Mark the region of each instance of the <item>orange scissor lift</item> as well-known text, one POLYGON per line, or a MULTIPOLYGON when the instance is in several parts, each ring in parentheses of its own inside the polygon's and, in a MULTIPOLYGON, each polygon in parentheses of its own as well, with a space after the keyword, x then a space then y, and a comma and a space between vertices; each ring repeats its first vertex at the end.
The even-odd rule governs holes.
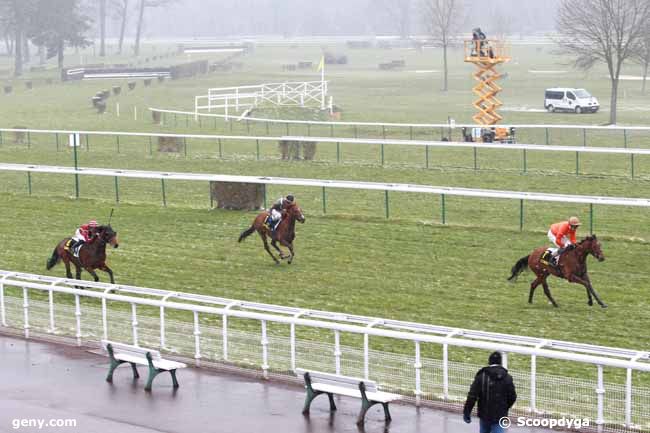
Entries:
POLYGON ((502 89, 496 82, 504 76, 496 70, 496 66, 511 60, 509 47, 504 41, 494 40, 465 40, 464 45, 464 61, 475 64, 478 70, 472 75, 478 82, 473 88, 474 93, 479 97, 472 104, 478 112, 473 116, 473 120, 479 125, 480 134, 472 134, 474 140, 487 141, 514 141, 514 130, 509 131, 504 128, 489 127, 496 124, 504 118, 496 111, 504 104, 496 97, 502 89))

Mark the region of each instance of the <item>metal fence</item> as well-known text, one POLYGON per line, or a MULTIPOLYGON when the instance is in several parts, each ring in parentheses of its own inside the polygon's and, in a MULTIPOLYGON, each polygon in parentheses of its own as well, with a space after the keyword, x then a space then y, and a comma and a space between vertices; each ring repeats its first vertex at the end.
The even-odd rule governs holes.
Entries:
MULTIPOLYGON (((445 204, 448 196, 476 198, 519 200, 519 228, 523 231, 524 221, 524 201, 535 201, 557 203, 573 203, 589 205, 589 230, 593 234, 594 205, 601 205, 646 208, 650 207, 650 199, 598 196, 589 196, 478 189, 392 183, 365 182, 309 179, 207 174, 92 168, 31 165, 23 164, 0 164, 0 172, 23 172, 27 174, 28 192, 32 192, 32 173, 60 174, 74 176, 75 194, 79 198, 79 176, 114 177, 115 202, 119 203, 119 178, 152 179, 160 180, 162 205, 167 207, 166 182, 175 181, 248 183, 254 184, 300 186, 322 189, 322 213, 327 213, 327 188, 375 191, 384 192, 384 209, 386 218, 390 218, 390 205, 389 192, 435 194, 440 196, 441 204, 441 222, 446 225, 447 220, 445 204)), ((264 197, 264 207, 268 206, 264 197)))
POLYGON ((106 339, 155 348, 193 360, 197 366, 213 362, 260 370, 266 378, 271 375, 286 377, 299 367, 373 379, 385 389, 402 394, 416 404, 431 402, 458 410, 478 365, 453 360, 455 352, 469 352, 500 350, 504 355, 504 363, 514 377, 519 397, 514 413, 534 417, 568 416, 590 420, 597 430, 626 432, 650 429, 650 389, 637 384, 650 373, 650 353, 639 351, 453 328, 385 319, 265 304, 156 289, 72 280, 0 270, 0 323, 4 328, 20 330, 26 339, 35 334, 73 337, 79 345, 106 339), (563 361, 579 366, 583 378, 567 377, 540 371, 546 361, 563 361), (413 346, 411 350, 389 352, 373 347, 376 340, 387 340, 413 346), (626 375, 623 383, 605 380, 605 375, 622 372, 626 375))

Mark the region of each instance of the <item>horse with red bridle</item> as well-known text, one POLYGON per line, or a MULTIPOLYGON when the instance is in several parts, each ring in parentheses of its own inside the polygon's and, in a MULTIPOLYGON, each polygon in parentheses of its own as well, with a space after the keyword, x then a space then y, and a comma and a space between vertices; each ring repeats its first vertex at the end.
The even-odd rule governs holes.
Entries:
POLYGON ((282 209, 282 218, 274 232, 265 223, 270 214, 267 210, 257 215, 251 226, 240 234, 238 242, 242 242, 248 236, 257 231, 261 238, 265 249, 277 264, 281 263, 274 255, 269 247, 268 238, 271 238, 271 244, 279 253, 281 259, 288 259, 287 263, 291 264, 295 256, 293 244, 295 237, 295 222, 305 223, 305 216, 295 202, 282 209), (289 250, 289 255, 285 255, 277 244, 278 242, 289 250))
POLYGON ((552 265, 544 258, 547 247, 536 248, 530 255, 521 258, 512 268, 511 275, 508 280, 513 281, 528 267, 535 273, 536 279, 531 283, 528 303, 532 303, 535 289, 542 283, 545 294, 554 307, 559 307, 551 295, 546 279, 551 275, 568 280, 570 282, 580 284, 586 288, 589 306, 593 305, 592 295, 602 308, 607 308, 606 304, 602 302, 592 285, 587 270, 587 257, 591 254, 600 262, 606 260, 596 235, 587 237, 565 252, 560 256, 557 267, 552 265))

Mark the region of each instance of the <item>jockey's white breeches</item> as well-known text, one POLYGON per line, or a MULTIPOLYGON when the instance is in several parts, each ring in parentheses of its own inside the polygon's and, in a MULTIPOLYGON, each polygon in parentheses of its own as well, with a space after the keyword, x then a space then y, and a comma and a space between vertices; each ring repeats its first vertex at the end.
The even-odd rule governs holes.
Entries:
MULTIPOLYGON (((548 237, 551 243, 557 247, 557 248, 561 248, 559 244, 556 241, 556 237, 552 232, 550 229, 548 232, 548 237)), ((567 243, 570 242, 570 238, 569 240, 565 235, 562 239, 563 244, 566 246, 567 243)))
POLYGON ((281 212, 280 212, 275 209, 271 209, 271 216, 272 220, 279 220, 281 217, 281 212))
POLYGON ((75 232, 74 236, 72 238, 73 240, 78 241, 86 241, 78 228, 75 232))

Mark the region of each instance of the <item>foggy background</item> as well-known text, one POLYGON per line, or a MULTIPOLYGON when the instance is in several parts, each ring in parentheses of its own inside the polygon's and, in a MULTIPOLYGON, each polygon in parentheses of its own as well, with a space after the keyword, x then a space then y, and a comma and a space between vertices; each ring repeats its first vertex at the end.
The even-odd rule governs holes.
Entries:
MULTIPOLYGON (((408 11, 407 25, 409 35, 422 35, 426 33, 420 0, 184 0, 173 0, 167 4, 149 9, 144 20, 143 37, 148 38, 177 38, 242 36, 247 35, 272 35, 285 37, 335 35, 400 35, 401 7, 408 11)), ((470 32, 472 27, 481 26, 488 34, 529 35, 535 34, 542 35, 554 30, 556 10, 560 0, 533 1, 511 0, 464 0, 462 9, 459 32, 470 32)), ((119 20, 110 16, 107 25, 107 37, 116 38, 119 34, 119 20)), ((137 19, 136 2, 132 1, 129 22, 137 19)), ((125 37, 132 38, 134 33, 131 29, 125 37)), ((89 14, 98 23, 98 14, 89 14)))

